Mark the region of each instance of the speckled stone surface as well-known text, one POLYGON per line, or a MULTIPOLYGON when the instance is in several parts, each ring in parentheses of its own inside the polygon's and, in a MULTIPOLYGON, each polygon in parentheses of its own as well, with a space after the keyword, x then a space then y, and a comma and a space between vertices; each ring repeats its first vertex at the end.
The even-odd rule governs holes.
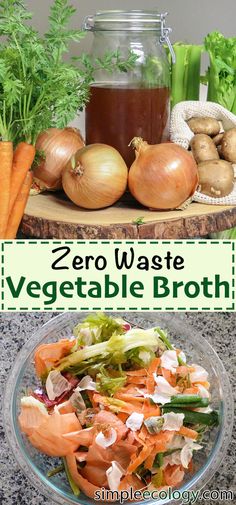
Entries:
MULTIPOLYGON (((204 335, 220 356, 225 366, 229 373, 234 391, 236 395, 235 382, 236 360, 236 330, 235 325, 236 319, 236 315, 232 313, 188 313, 180 315, 185 319, 204 335)), ((10 371, 11 366, 24 343, 36 329, 55 315, 46 313, 23 313, 19 314, 15 313, 0 314, 0 378, 1 394, 2 394, 8 372, 10 371)), ((54 505, 54 503, 40 495, 38 491, 34 489, 27 479, 21 472, 12 454, 4 437, 4 431, 1 423, 0 428, 0 439, 1 443, 0 454, 0 504, 5 505, 54 505)), ((233 439, 228 451, 227 458, 222 462, 222 466, 208 485, 208 489, 230 489, 236 493, 236 479, 235 475, 236 461, 236 434, 234 433, 233 439)), ((233 502, 229 501, 213 502, 215 501, 200 501, 196 504, 205 503, 212 505, 219 503, 223 504, 236 503, 236 498, 233 502)))

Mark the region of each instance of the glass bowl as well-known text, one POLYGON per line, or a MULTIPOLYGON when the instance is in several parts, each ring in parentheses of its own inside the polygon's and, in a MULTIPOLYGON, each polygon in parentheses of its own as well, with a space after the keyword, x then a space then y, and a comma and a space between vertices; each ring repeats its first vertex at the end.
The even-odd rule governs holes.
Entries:
MULTIPOLYGON (((71 491, 64 474, 58 474, 51 478, 47 478, 47 472, 59 464, 54 458, 50 458, 40 453, 30 445, 27 439, 20 431, 18 424, 18 416, 21 397, 29 387, 39 387, 33 364, 33 354, 39 344, 55 341, 72 335, 73 326, 86 317, 86 313, 65 313, 54 318, 37 330, 24 346, 17 357, 7 381, 4 402, 4 417, 6 434, 15 457, 22 470, 36 488, 47 497, 60 504, 80 505, 91 505, 98 502, 92 500, 81 493, 79 497, 75 497, 71 491)), ((167 329, 174 345, 183 349, 190 362, 202 365, 209 373, 209 380, 211 384, 212 402, 214 408, 219 410, 220 416, 220 425, 208 432, 204 439, 203 449, 194 454, 194 474, 188 473, 179 491, 186 496, 186 492, 192 490, 200 490, 213 476, 223 459, 231 438, 233 422, 233 399, 229 380, 223 365, 215 351, 204 338, 190 326, 188 326, 181 316, 168 313, 161 315, 154 313, 134 313, 128 312, 122 316, 134 325, 139 325, 146 328, 156 326, 167 329)), ((158 500, 159 504, 169 503, 182 504, 183 500, 175 501, 171 495, 167 498, 158 500)), ((156 500, 144 501, 149 505, 156 503, 156 500)), ((140 504, 145 502, 138 501, 134 503, 140 504)))

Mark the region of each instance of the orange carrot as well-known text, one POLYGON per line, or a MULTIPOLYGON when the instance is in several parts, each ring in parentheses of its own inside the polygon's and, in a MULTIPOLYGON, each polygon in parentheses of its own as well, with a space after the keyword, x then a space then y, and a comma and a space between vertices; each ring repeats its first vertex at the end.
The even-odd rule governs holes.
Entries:
POLYGON ((176 371, 177 375, 182 376, 180 377, 185 377, 190 373, 194 371, 194 368, 183 365, 178 367, 177 366, 176 371))
POLYGON ((184 426, 182 426, 178 432, 181 435, 192 439, 195 440, 198 438, 198 432, 192 429, 188 428, 184 426))
POLYGON ((23 184, 19 192, 7 224, 7 229, 5 235, 5 239, 15 239, 20 223, 22 219, 28 198, 33 178, 32 173, 28 172, 26 176, 23 184))
POLYGON ((157 372, 157 368, 159 367, 160 363, 160 358, 155 358, 151 363, 149 366, 148 371, 148 377, 146 382, 147 388, 147 393, 149 394, 153 394, 154 392, 155 386, 155 382, 153 374, 156 372, 157 372))
POLYGON ((198 386, 198 384, 201 385, 207 389, 211 388, 210 387, 210 383, 207 381, 199 381, 195 383, 195 386, 198 386))
POLYGON ((127 384, 142 385, 146 383, 146 377, 128 377, 127 380, 127 384))
POLYGON ((117 415, 118 419, 119 419, 124 423, 125 423, 128 417, 128 414, 123 412, 119 412, 117 415))
POLYGON ((134 455, 134 457, 131 457, 131 461, 127 469, 127 473, 130 474, 134 472, 138 466, 140 466, 146 459, 150 454, 152 451, 152 446, 148 446, 144 445, 141 451, 138 456, 134 455))
POLYGON ((132 377, 146 377, 147 374, 147 370, 145 369, 138 369, 140 370, 128 371, 127 370, 126 375, 132 377))
POLYGON ((118 393, 115 394, 115 398, 122 400, 126 402, 129 402, 134 404, 137 403, 141 403, 145 402, 146 399, 143 397, 139 396, 134 396, 127 394, 118 392, 118 393))
POLYGON ((166 484, 170 487, 177 487, 183 480, 185 473, 181 465, 167 465, 167 466, 164 470, 164 476, 166 484))
POLYGON ((154 448, 150 454, 147 458, 144 464, 144 468, 150 470, 152 469, 156 455, 156 451, 155 446, 154 448))
POLYGON ((24 142, 20 142, 14 152, 12 173, 11 178, 10 196, 9 211, 9 216, 10 216, 14 206, 14 204, 26 177, 27 172, 29 171, 33 163, 35 156, 35 146, 31 145, 24 142))
POLYGON ((89 390, 87 390, 87 392, 88 396, 93 408, 96 408, 97 406, 97 404, 94 400, 93 395, 94 397, 94 392, 89 390))
POLYGON ((96 403, 99 403, 103 405, 113 411, 114 410, 125 413, 130 414, 134 412, 134 410, 139 413, 141 413, 141 406, 138 404, 133 404, 126 402, 124 402, 115 398, 113 399, 116 400, 122 404, 116 407, 115 403, 113 406, 112 404, 107 397, 103 396, 99 394, 95 393, 93 397, 93 401, 96 403))
POLYGON ((148 370, 148 374, 152 375, 152 374, 156 372, 157 368, 161 365, 160 364, 161 361, 159 357, 155 358, 150 364, 148 370))
POLYGON ((192 387, 184 389, 184 394, 194 395, 199 393, 197 392, 199 392, 197 387, 196 386, 192 386, 192 387))
POLYGON ((7 227, 9 213, 10 193, 11 181, 11 177, 13 158, 13 146, 12 142, 2 141, 0 144, 0 239, 4 239, 7 227))
POLYGON ((162 374, 163 376, 172 387, 175 387, 176 385, 176 376, 175 376, 168 370, 164 368, 160 369, 162 370, 162 374))
POLYGON ((42 344, 35 350, 34 360, 37 377, 41 378, 54 366, 63 358, 69 354, 71 350, 74 345, 74 340, 63 339, 57 342, 46 344, 42 344))
POLYGON ((194 468, 193 459, 191 459, 191 460, 188 467, 188 472, 193 473, 194 472, 194 468))
POLYGON ((160 416, 160 409, 158 405, 154 406, 149 406, 146 404, 143 409, 144 419, 146 419, 153 416, 160 416))

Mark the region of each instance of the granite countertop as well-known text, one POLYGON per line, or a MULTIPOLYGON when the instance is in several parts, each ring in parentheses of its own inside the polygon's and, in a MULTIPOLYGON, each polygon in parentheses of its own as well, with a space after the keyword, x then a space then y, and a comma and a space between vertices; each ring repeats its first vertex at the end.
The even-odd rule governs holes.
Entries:
MULTIPOLYGON (((235 326, 236 316, 232 313, 186 313, 180 315, 185 319, 196 329, 202 333, 220 356, 230 376, 235 396, 236 344, 236 333, 235 326)), ((55 315, 46 313, 9 313, 5 314, 0 314, 0 351, 1 355, 0 370, 0 389, 2 393, 7 375, 11 368, 11 366, 24 343, 36 329, 55 315)), ((11 452, 5 439, 2 425, 0 425, 0 437, 1 441, 0 456, 0 503, 4 505, 53 505, 53 502, 43 497, 30 483, 20 470, 11 452)), ((233 440, 228 450, 227 456, 223 462, 221 467, 207 486, 208 489, 220 489, 236 491, 236 479, 235 475, 236 461, 236 436, 234 432, 233 440)), ((209 505, 216 505, 214 501, 200 501, 196 504, 205 503, 209 505)), ((227 504, 236 502, 222 501, 216 503, 227 504)))

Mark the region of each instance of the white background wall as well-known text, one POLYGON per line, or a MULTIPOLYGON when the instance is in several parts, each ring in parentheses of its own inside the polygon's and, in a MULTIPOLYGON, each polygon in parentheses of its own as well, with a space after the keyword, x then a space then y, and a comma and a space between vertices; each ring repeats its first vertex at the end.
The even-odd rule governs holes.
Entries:
MULTIPOLYGON (((102 9, 156 9, 162 12, 169 11, 169 22, 173 29, 172 41, 181 40, 194 43, 202 43, 205 35, 212 30, 220 30, 227 36, 236 36, 236 0, 71 0, 71 4, 79 10, 74 22, 77 26, 81 25, 83 18, 87 15, 102 9)), ((44 31, 47 26, 47 19, 49 8, 53 0, 25 0, 29 7, 35 14, 35 24, 40 30, 44 31)), ((83 48, 89 48, 89 36, 87 41, 83 42, 83 48)))

